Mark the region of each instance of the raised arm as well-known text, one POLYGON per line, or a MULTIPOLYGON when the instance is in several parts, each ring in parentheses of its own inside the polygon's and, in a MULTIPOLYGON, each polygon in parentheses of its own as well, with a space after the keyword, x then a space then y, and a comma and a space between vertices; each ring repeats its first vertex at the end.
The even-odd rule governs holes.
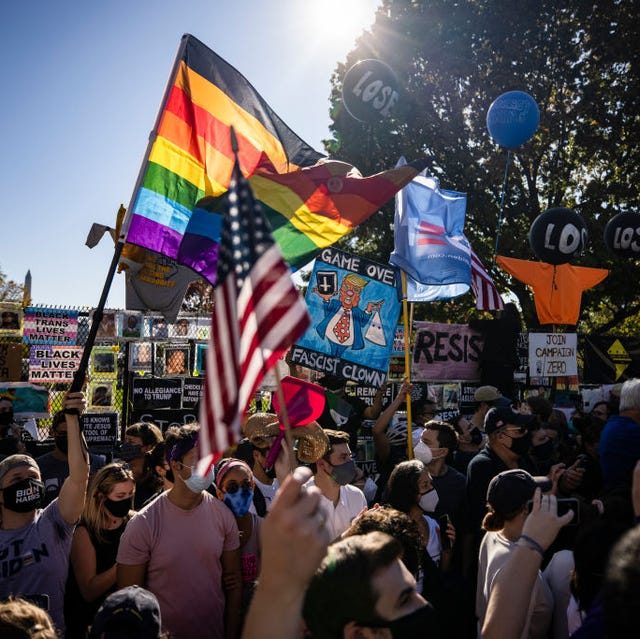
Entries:
POLYGON ((63 401, 63 409, 67 412, 65 418, 67 426, 69 475, 63 483, 58 500, 58 506, 63 519, 69 523, 77 522, 82 512, 84 505, 89 474, 89 458, 87 446, 83 435, 80 430, 79 415, 85 408, 85 400, 83 392, 67 393, 63 401))
POLYGON ((531 512, 525 521, 521 537, 501 570, 496 575, 489 599, 487 611, 481 634, 482 639, 512 639, 521 635, 525 625, 532 594, 544 552, 552 543, 563 526, 570 522, 573 517, 572 510, 561 517, 557 517, 557 501, 554 495, 541 495, 540 489, 536 489, 531 512))
POLYGON ((262 548, 260 578, 245 620, 242 639, 297 639, 299 635, 303 602, 307 585, 325 555, 329 539, 324 516, 320 507, 320 491, 315 487, 307 489, 303 485, 312 474, 308 468, 299 467, 284 481, 275 498, 268 516, 265 520, 261 530, 262 548))
POLYGON ((378 457, 382 463, 389 458, 390 452, 390 445, 386 435, 387 428, 393 416, 400 406, 406 399, 406 395, 411 392, 412 386, 410 383, 405 381, 402 385, 393 401, 389 405, 379 416, 374 425, 372 430, 377 458, 378 457))

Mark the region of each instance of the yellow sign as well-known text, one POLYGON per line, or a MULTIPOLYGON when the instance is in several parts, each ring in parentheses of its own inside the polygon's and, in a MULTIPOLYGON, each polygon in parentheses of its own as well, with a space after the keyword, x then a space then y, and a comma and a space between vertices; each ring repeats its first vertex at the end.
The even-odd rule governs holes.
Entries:
POLYGON ((608 354, 616 369, 616 375, 615 380, 618 380, 632 361, 632 359, 620 341, 617 338, 611 345, 607 351, 608 354))

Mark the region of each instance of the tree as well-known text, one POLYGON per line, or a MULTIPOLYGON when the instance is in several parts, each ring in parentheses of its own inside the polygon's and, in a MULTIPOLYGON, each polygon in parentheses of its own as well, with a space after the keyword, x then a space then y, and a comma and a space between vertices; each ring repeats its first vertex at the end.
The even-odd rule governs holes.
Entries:
POLYGON ((24 287, 16 282, 8 279, 5 273, 0 270, 0 302, 15 302, 22 303, 23 297, 24 287))
MULTIPOLYGON (((432 159, 431 173, 440 179, 442 187, 468 192, 466 235, 487 268, 492 264, 506 155, 489 137, 485 118, 490 103, 506 90, 524 90, 536 99, 542 116, 535 138, 513 152, 504 206, 505 220, 499 233, 499 254, 536 260, 528 244, 528 231, 533 220, 548 207, 563 206, 577 210, 585 219, 590 235, 587 251, 574 264, 611 269, 610 275, 600 286, 584 293, 580 329, 591 332, 613 331, 640 314, 640 296, 636 295, 639 261, 615 259, 607 253, 601 238, 605 224, 613 216, 636 205, 640 183, 640 95, 639 91, 640 53, 635 45, 640 27, 640 2, 629 0, 570 3, 548 0, 532 3, 515 3, 504 0, 412 0, 384 0, 370 32, 365 32, 332 77, 332 137, 324 143, 332 155, 355 164, 365 173, 388 168, 402 155, 411 160, 428 154, 432 159), (356 61, 375 57, 388 63, 398 74, 403 91, 392 118, 374 126, 355 122, 342 106, 340 92, 343 75, 356 61)), ((393 247, 392 203, 343 240, 340 246, 385 262, 393 247)), ((526 287, 493 266, 491 271, 499 288, 518 297, 527 326, 538 325, 531 295, 526 287)), ((461 315, 474 305, 465 297, 444 305, 427 305, 430 317, 461 315)))

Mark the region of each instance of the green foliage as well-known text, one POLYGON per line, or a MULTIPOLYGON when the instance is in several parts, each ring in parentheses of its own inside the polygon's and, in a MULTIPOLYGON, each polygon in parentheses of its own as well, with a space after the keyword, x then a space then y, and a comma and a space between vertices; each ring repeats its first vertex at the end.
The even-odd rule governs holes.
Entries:
POLYGON ((6 274, 0 270, 0 302, 17 302, 21 303, 23 300, 24 287, 16 282, 7 278, 6 274))
MULTIPOLYGON (((569 3, 547 0, 531 3, 516 3, 503 0, 420 1, 384 0, 370 32, 365 32, 332 77, 332 137, 324 143, 331 155, 357 165, 364 175, 391 167, 402 154, 410 161, 426 155, 432 159, 430 170, 444 188, 468 192, 466 235, 500 289, 518 298, 527 326, 538 325, 531 294, 526 287, 492 265, 507 153, 492 141, 486 128, 486 113, 492 101, 507 90, 522 90, 534 96, 542 117, 535 138, 513 152, 499 238, 499 254, 525 259, 536 259, 528 244, 530 223, 544 210, 557 205, 575 209, 584 217, 589 233, 588 248, 573 264, 610 269, 611 274, 602 284, 584 294, 579 330, 617 332, 640 322, 639 261, 615 258, 608 254, 602 240, 605 223, 620 211, 635 210, 640 184, 640 49, 632 44, 638 41, 640 1, 632 0, 569 3), (360 59, 377 58, 387 62, 397 73, 403 90, 393 118, 372 126, 354 121, 342 106, 340 91, 345 72, 360 59)), ((341 241, 340 247, 386 262, 393 247, 393 202, 341 241)), ((470 293, 457 301, 419 306, 432 319, 462 320, 473 304, 470 293)))

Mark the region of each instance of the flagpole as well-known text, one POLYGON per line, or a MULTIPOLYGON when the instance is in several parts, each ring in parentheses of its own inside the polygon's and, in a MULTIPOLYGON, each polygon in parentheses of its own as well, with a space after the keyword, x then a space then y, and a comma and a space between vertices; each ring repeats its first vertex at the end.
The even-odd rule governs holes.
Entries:
POLYGON ((285 439, 289 455, 291 473, 295 470, 296 466, 295 462, 294 443, 284 394, 281 384, 281 379, 277 362, 274 368, 276 380, 276 392, 278 397, 281 417, 284 427, 285 439))
MULTIPOLYGON (((404 381, 410 381, 409 339, 410 341, 407 294, 407 281, 405 271, 401 270, 402 294, 403 319, 404 327, 404 363, 405 361, 404 381)), ((413 459, 412 427, 411 410, 411 397, 408 392, 405 398, 407 410, 407 443, 408 459, 413 459)))
POLYGON ((501 199, 501 207, 498 220, 494 253, 494 263, 495 261, 495 257, 498 253, 499 238, 501 230, 501 226, 503 222, 505 197, 506 190, 508 179, 508 175, 510 163, 511 155, 511 151, 509 148, 507 151, 507 157, 504 176, 502 188, 501 199))
POLYGON ((160 120, 163 112, 181 60, 185 51, 188 35, 184 34, 181 39, 170 76, 165 87, 165 91, 156 118, 136 181, 128 207, 126 211, 107 276, 99 303, 93 313, 91 326, 79 365, 75 373, 70 392, 77 392, 81 390, 84 384, 90 355, 95 342, 99 325, 102 320, 107 298, 124 246, 130 223, 134 202, 143 180, 151 149, 155 141, 160 120))

